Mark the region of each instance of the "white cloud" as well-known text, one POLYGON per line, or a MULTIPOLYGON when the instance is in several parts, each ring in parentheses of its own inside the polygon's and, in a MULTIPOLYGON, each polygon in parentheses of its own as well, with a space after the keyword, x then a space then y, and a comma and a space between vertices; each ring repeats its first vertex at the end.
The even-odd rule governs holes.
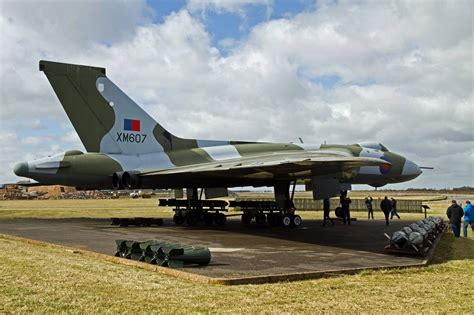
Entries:
POLYGON ((72 63, 79 52, 92 45, 99 43, 111 45, 117 41, 126 40, 135 33, 135 25, 148 22, 147 18, 150 12, 144 1, 127 2, 123 1, 104 0, 96 2, 88 1, 60 1, 48 0, 35 2, 31 1, 6 1, 0 3, 1 12, 0 19, 0 34, 2 41, 2 49, 0 49, 0 83, 2 87, 0 97, 2 108, 0 113, 3 118, 18 115, 17 108, 28 104, 32 110, 22 113, 23 116, 54 115, 60 117, 55 109, 57 102, 43 75, 38 71, 38 60, 62 57, 66 61, 68 56, 73 56, 72 63), (30 84, 33 79, 36 84, 30 84))
POLYGON ((41 130, 46 128, 45 127, 43 123, 42 123, 40 119, 36 118, 32 119, 30 127, 33 129, 37 130, 41 130))
POLYGON ((117 0, 83 1, 66 1, 46 0, 38 1, 18 0, 2 1, 2 16, 16 28, 28 33, 28 37, 20 40, 33 42, 36 48, 45 52, 60 50, 70 52, 81 49, 85 46, 100 42, 111 45, 115 42, 121 40, 127 40, 134 32, 135 25, 144 24, 150 21, 152 12, 144 0, 130 1, 117 0))
MULTIPOLYGON (((73 16, 68 23, 66 16, 51 27, 43 12, 31 9, 32 19, 17 18, 12 22, 11 15, 21 10, 22 2, 13 9, 4 5, 0 21, 2 41, 6 49, 1 51, 1 120, 7 122, 49 118, 56 119, 60 134, 50 142, 59 144, 54 150, 77 148, 78 140, 44 75, 37 71, 37 61, 42 58, 107 67, 108 76, 167 128, 178 135, 188 137, 247 140, 296 141, 300 136, 307 142, 350 143, 372 140, 381 142, 418 163, 437 168, 405 186, 444 187, 473 184, 473 124, 472 4, 467 1, 411 1, 322 3, 317 11, 303 13, 289 18, 263 22, 252 29, 248 37, 240 42, 230 41, 232 49, 224 56, 212 45, 205 21, 194 18, 187 10, 173 13, 159 25, 146 22, 149 10, 145 4, 136 9, 122 2, 102 20, 97 17, 85 26, 73 16), (322 75, 340 79, 328 88, 321 80, 322 75), (85 35, 79 27, 104 29, 94 34, 85 35), (110 15, 119 16, 130 22, 124 25, 110 15), (115 27, 120 31, 110 34, 115 27), (64 31, 57 28, 64 24, 64 31), (130 20, 126 15, 130 9, 130 20)), ((189 1, 188 10, 224 10, 231 13, 244 9, 248 2, 222 1, 198 2, 189 1)), ((38 155, 45 151, 24 145, 16 148, 12 144, 21 142, 16 135, 2 139, 11 154, 2 162, 11 164, 29 153, 38 155)), ((101 12, 112 10, 108 2, 76 7, 81 14, 86 14, 91 6, 101 12)), ((5 172, 1 176, 6 179, 13 177, 5 172)))
POLYGON ((205 11, 210 10, 215 11, 219 13, 224 12, 237 13, 245 16, 245 7, 251 5, 264 5, 271 8, 273 1, 269 0, 241 0, 237 1, 227 0, 188 0, 187 9, 192 12, 201 11, 205 11))

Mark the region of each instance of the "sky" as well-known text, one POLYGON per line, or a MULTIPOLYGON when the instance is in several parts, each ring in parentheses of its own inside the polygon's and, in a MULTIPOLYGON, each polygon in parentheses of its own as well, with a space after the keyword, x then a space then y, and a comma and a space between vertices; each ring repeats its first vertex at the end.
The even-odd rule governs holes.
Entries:
POLYGON ((460 0, 391 1, 209 0, 116 1, 0 0, 0 183, 20 180, 11 172, 15 162, 43 157, 68 150, 84 148, 43 73, 37 70, 40 59, 106 67, 108 77, 166 128, 180 137, 282 142, 330 143, 348 144, 372 141, 382 144, 422 166, 435 167, 411 182, 388 186, 393 189, 414 188, 450 188, 474 184, 473 25, 473 2, 460 0))

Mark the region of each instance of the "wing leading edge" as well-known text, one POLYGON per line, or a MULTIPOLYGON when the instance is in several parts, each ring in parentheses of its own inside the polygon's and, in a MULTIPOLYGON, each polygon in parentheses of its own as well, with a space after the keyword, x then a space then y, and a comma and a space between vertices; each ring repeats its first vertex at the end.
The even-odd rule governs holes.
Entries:
POLYGON ((189 165, 168 169, 147 171, 136 174, 141 177, 166 177, 170 175, 203 175, 213 177, 221 177, 268 178, 274 178, 280 176, 286 177, 298 174, 303 175, 303 173, 323 175, 336 173, 339 171, 349 171, 364 166, 379 166, 385 164, 391 165, 386 161, 378 158, 362 157, 357 157, 341 152, 303 152, 299 151, 291 152, 286 152, 254 155, 240 158, 221 161, 218 161, 189 165))

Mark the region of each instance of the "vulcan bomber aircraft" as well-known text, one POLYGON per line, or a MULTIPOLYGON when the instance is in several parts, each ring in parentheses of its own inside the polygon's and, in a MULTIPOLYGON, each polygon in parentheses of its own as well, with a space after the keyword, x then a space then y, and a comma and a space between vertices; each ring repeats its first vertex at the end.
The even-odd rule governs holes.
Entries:
MULTIPOLYGON (((315 200, 339 195, 341 191, 350 189, 352 184, 368 184, 375 187, 412 180, 423 173, 415 163, 377 143, 344 145, 332 144, 280 143, 190 139, 181 138, 171 133, 150 116, 106 76, 106 68, 60 63, 48 61, 39 61, 39 69, 45 74, 80 138, 87 152, 69 151, 44 158, 17 164, 13 169, 16 175, 33 179, 42 184, 57 184, 86 189, 187 189, 188 195, 197 198, 197 189, 204 190, 206 199, 227 196, 227 188, 246 186, 270 186, 274 188, 275 199, 281 214, 286 217, 292 207, 290 185, 304 184, 307 190, 312 191, 315 200)), ((292 213, 288 220, 295 220, 292 213)))

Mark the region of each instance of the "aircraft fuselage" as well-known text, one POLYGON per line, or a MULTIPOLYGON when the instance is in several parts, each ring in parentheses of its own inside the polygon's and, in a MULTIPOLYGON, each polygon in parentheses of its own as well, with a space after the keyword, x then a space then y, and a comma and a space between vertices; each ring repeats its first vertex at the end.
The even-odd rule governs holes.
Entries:
MULTIPOLYGON (((205 162, 218 161, 231 161, 236 158, 236 164, 240 163, 239 158, 265 153, 275 154, 279 152, 298 151, 325 152, 330 153, 334 151, 343 152, 348 155, 380 158, 388 162, 386 166, 364 166, 348 174, 340 169, 334 169, 334 173, 338 175, 341 183, 358 184, 367 184, 377 187, 392 183, 398 183, 412 180, 422 173, 420 169, 416 164, 400 155, 387 151, 383 151, 358 145, 321 145, 299 144, 249 143, 245 144, 225 145, 181 150, 170 152, 161 152, 136 155, 131 155, 96 153, 83 153, 79 151, 71 151, 32 161, 18 163, 14 169, 15 175, 31 178, 41 183, 48 184, 58 184, 87 189, 113 189, 113 175, 122 172, 137 172, 142 173, 152 170, 171 169, 186 165, 198 165, 205 162)), ((205 174, 197 178, 188 175, 178 176, 169 176, 159 181, 142 177, 140 185, 135 188, 154 189, 181 188, 186 187, 200 187, 270 186, 276 180, 298 181, 299 185, 318 175, 317 170, 313 171, 303 167, 300 171, 294 169, 286 173, 280 170, 278 174, 272 174, 272 178, 260 178, 256 174, 235 176, 230 169, 228 175, 206 178, 205 174)))

